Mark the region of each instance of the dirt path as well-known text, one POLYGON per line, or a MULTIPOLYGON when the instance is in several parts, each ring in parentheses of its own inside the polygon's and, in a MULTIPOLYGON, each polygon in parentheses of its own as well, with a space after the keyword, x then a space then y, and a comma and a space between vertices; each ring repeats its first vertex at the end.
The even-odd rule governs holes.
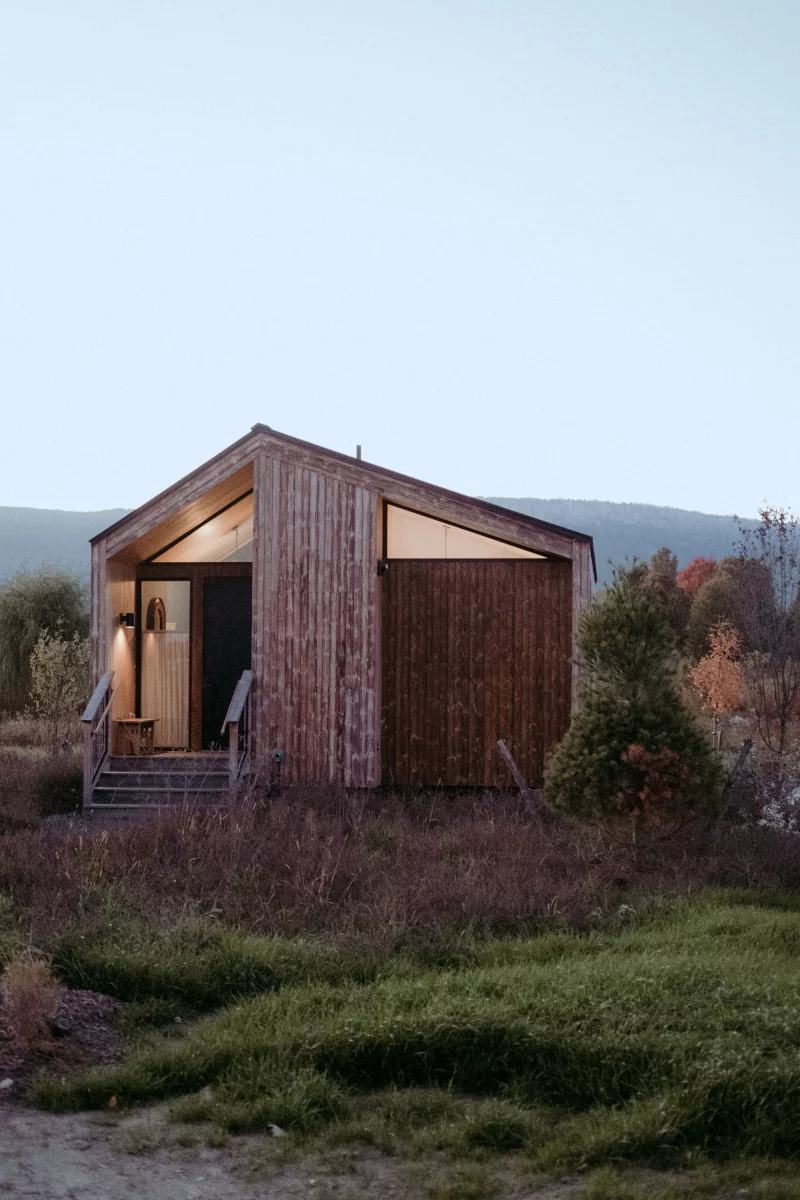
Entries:
MULTIPOLYGON (((180 1145, 186 1133, 169 1126, 157 1109, 114 1118, 92 1114, 51 1115, 15 1105, 0 1106, 0 1197, 40 1200, 297 1200, 301 1197, 330 1200, 428 1200, 434 1178, 430 1173, 417 1180, 409 1177, 407 1163, 371 1151, 333 1153, 324 1160, 312 1157, 286 1163, 280 1159, 274 1140, 261 1138, 236 1138, 223 1148, 208 1147, 198 1138, 196 1145, 180 1145)), ((555 1184, 541 1191, 513 1184, 501 1188, 497 1200, 569 1200, 575 1186, 555 1184)), ((460 1170, 456 1163, 442 1164, 443 1179, 460 1170)))
POLYGON ((205 1148, 182 1162, 171 1149, 158 1149, 136 1155, 113 1149, 109 1131, 86 1114, 52 1115, 14 1107, 0 1110, 0 1196, 40 1198, 44 1200, 146 1200, 243 1200, 272 1193, 244 1185, 221 1159, 220 1152, 205 1148))

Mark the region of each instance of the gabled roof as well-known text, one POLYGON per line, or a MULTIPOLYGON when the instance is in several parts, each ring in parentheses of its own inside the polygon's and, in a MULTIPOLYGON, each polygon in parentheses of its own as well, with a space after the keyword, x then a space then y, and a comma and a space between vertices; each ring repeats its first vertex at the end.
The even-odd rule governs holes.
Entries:
POLYGON ((536 542, 536 532, 543 551, 569 557, 560 541, 589 544, 595 580, 597 576, 592 536, 485 501, 433 485, 345 454, 286 435, 260 423, 253 426, 250 432, 190 473, 92 538, 91 544, 106 540, 109 555, 120 554, 135 541, 139 546, 138 560, 155 552, 167 541, 183 535, 252 487, 252 463, 261 449, 317 470, 335 469, 350 482, 370 487, 388 499, 421 507, 444 518, 468 523, 480 531, 497 534, 499 522, 508 527, 508 541, 522 536, 525 542, 536 542), (159 543, 149 551, 148 534, 159 530, 159 543))

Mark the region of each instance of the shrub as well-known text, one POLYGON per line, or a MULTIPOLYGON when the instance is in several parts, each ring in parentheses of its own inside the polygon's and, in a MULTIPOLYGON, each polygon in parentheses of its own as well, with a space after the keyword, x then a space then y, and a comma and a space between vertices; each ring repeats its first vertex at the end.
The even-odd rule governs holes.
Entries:
POLYGON ((0 750, 0 833, 26 828, 36 828, 41 818, 54 813, 67 813, 75 811, 80 804, 82 795, 82 765, 79 756, 72 753, 53 756, 30 755, 0 750))
POLYGON ((89 641, 75 632, 70 639, 65 638, 59 626, 54 633, 47 630, 41 631, 30 656, 30 694, 32 710, 45 722, 51 751, 55 753, 64 737, 74 731, 81 708, 85 706, 89 693, 89 641))
POLYGON ((636 564, 629 568, 617 568, 611 588, 582 617, 579 637, 583 668, 580 706, 567 734, 548 765, 545 777, 545 798, 555 808, 586 819, 629 820, 635 841, 643 824, 663 824, 691 814, 716 814, 721 796, 721 768, 696 721, 681 703, 678 688, 676 645, 668 614, 655 589, 647 585, 647 568, 636 564))
POLYGON ((82 787, 83 781, 82 762, 79 756, 72 753, 58 755, 40 760, 33 775, 33 787, 40 815, 45 816, 60 813, 73 813, 80 807, 82 800, 82 787))
POLYGON ((28 713, 0 721, 0 747, 32 748, 45 746, 48 741, 48 732, 45 722, 32 714, 28 713))
POLYGON ((28 956, 15 959, 7 963, 0 978, 0 994, 3 1003, 2 1012, 5 1024, 14 1043, 24 1051, 49 1049, 52 1043, 48 1022, 55 1012, 62 994, 62 989, 55 979, 48 963, 41 959, 28 956))
POLYGON ((85 582, 78 576, 62 568, 43 566, 35 571, 21 570, 0 586, 0 706, 12 712, 24 710, 30 686, 30 656, 42 630, 56 631, 60 629, 64 637, 69 639, 76 633, 84 638, 88 632, 87 591, 85 582))

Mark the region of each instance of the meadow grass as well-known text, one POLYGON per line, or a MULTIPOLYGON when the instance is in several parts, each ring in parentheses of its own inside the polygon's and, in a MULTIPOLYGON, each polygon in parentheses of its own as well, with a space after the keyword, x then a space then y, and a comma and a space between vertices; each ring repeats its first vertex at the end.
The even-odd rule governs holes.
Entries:
MULTIPOLYGON (((614 930, 475 942, 457 964, 430 970, 411 958, 388 957, 369 971, 333 952, 219 931, 195 965, 191 996, 206 1005, 218 991, 220 972, 235 966, 237 951, 244 959, 234 991, 261 993, 184 1027, 183 1036, 152 1037, 132 1050, 120 1067, 39 1085, 38 1103, 56 1109, 133 1104, 171 1097, 178 1120, 208 1121, 227 1131, 262 1129, 271 1124, 329 1140, 383 1145, 397 1138, 420 1149, 448 1149, 458 1154, 515 1151, 546 1172, 633 1158, 659 1164, 680 1161, 687 1153, 793 1155, 800 1152, 800 1005, 798 961, 800 922, 795 897, 749 905, 743 895, 700 898, 614 930)), ((121 960, 114 967, 117 990, 139 1000, 172 994, 163 969, 142 971, 142 948, 135 973, 127 978, 121 960)))
POLYGON ((153 1013, 184 1014, 227 1006, 242 997, 311 982, 362 983, 376 978, 378 960, 357 953, 340 951, 328 944, 268 935, 251 935, 209 919, 189 917, 168 925, 116 918, 102 933, 90 937, 75 931, 58 942, 53 961, 64 983, 72 987, 91 987, 153 1013))

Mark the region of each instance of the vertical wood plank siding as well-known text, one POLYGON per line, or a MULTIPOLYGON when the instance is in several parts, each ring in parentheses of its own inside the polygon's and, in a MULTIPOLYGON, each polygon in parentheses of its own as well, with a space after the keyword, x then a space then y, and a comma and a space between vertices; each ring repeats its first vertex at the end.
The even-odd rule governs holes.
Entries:
POLYGON ((578 663, 571 664, 578 617, 591 598, 591 543, 578 535, 281 435, 258 425, 247 436, 96 538, 92 548, 92 659, 95 682, 110 666, 117 670, 115 714, 132 711, 135 703, 134 633, 118 626, 118 612, 134 610, 136 567, 175 537, 193 528, 252 486, 254 492, 252 729, 257 757, 264 766, 276 750, 285 751, 281 780, 372 787, 384 781, 507 785, 508 777, 494 745, 503 736, 532 783, 538 781, 544 756, 563 733, 577 693, 578 663), (377 577, 376 562, 382 553, 380 511, 386 500, 552 555, 552 561, 392 562, 388 574, 377 577))
POLYGON ((392 561, 388 573, 381 578, 383 618, 382 670, 383 674, 382 733, 383 783, 403 785, 508 786, 511 781, 495 745, 503 737, 530 784, 540 783, 544 760, 566 731, 571 709, 572 603, 572 570, 569 562, 480 561, 392 561))
POLYGON ((355 786, 373 786, 379 782, 377 678, 379 646, 377 598, 376 494, 330 475, 265 455, 257 455, 255 469, 254 629, 255 723, 258 751, 263 762, 277 749, 285 753, 280 776, 285 782, 316 781, 355 786))

